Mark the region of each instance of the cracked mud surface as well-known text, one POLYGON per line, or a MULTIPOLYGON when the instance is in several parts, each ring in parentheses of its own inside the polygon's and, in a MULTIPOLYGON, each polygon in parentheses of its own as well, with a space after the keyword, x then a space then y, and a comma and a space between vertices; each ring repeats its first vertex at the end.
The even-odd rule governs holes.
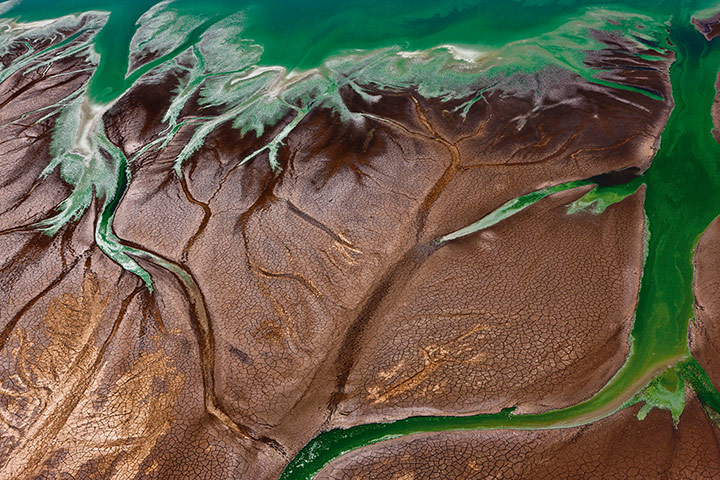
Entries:
MULTIPOLYGON (((538 414, 590 401, 616 376, 628 359, 647 246, 646 186, 633 180, 650 168, 673 105, 669 69, 675 58, 663 23, 641 25, 660 34, 655 40, 595 27, 582 30, 599 48, 579 51, 579 66, 569 61, 502 75, 460 66, 453 50, 354 53, 349 67, 336 58, 302 75, 256 65, 254 46, 247 44, 248 58, 229 65, 212 55, 208 42, 228 41, 231 25, 201 19, 184 27, 178 40, 160 46, 133 40, 127 87, 106 103, 96 103, 92 83, 103 56, 92 43, 109 18, 98 12, 68 17, 30 29, 7 22, 0 75, 0 478, 141 478, 274 479, 315 436, 329 430, 414 417, 492 414, 514 407, 514 414, 538 414), (404 73, 394 62, 432 64, 438 54, 444 70, 476 75, 451 86, 460 94, 441 97, 419 80, 381 84, 373 67, 404 73), (527 204, 489 225, 472 229, 511 202, 530 197, 527 204)), ((633 406, 586 426, 552 430, 425 433, 363 447, 328 465, 317 478, 576 478, 583 474, 614 478, 710 478, 718 473, 717 428, 691 390, 678 428, 666 410, 654 409, 640 422, 633 406)), ((697 323, 690 328, 691 350, 717 386, 719 379, 714 337, 717 221, 704 236, 697 251, 697 323)), ((592 25, 617 25, 602 11, 589 15, 592 25)), ((139 33, 155 18, 181 22, 156 12, 140 22, 139 33)))
POLYGON ((720 256, 720 219, 712 222, 699 241, 694 260, 696 268, 694 281, 695 285, 695 319, 690 324, 690 347, 694 355, 703 367, 714 384, 720 383, 720 346, 718 329, 720 328, 720 279, 718 275, 717 260, 720 256))

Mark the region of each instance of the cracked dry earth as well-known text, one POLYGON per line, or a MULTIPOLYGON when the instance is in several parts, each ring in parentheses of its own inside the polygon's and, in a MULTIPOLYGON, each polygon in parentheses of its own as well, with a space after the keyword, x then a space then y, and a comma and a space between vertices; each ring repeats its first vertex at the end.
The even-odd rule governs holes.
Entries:
MULTIPOLYGON (((265 153, 238 167, 238 161, 264 145, 293 119, 285 118, 259 137, 219 125, 175 175, 174 162, 195 129, 187 123, 164 148, 144 152, 130 165, 132 179, 113 217, 114 231, 152 278, 151 292, 140 278, 114 262, 97 245, 102 199, 95 198, 83 215, 51 237, 29 226, 54 214, 71 190, 57 170, 44 177, 57 115, 46 115, 58 98, 66 98, 88 80, 95 63, 85 49, 54 60, 51 55, 45 69, 12 72, 0 83, 0 479, 277 478, 294 454, 322 430, 420 415, 484 414, 516 405, 518 412, 542 412, 591 398, 621 367, 629 352, 630 334, 643 266, 644 187, 600 213, 568 213, 568 206, 589 191, 590 185, 551 195, 492 227, 445 243, 435 240, 476 221, 514 197, 580 178, 636 175, 649 167, 672 106, 668 77, 670 55, 640 50, 618 38, 600 36, 607 48, 587 58, 611 80, 654 89, 664 100, 587 82, 581 76, 552 67, 485 90, 463 118, 456 108, 462 101, 439 102, 410 89, 363 88, 378 99, 374 103, 350 88, 341 90, 343 102, 365 122, 343 122, 330 109, 315 108, 294 127, 276 156, 281 168, 273 169, 265 153), (650 69, 620 68, 630 62, 650 69)), ((635 407, 588 426, 549 431, 450 432, 418 435, 362 448, 330 464, 320 479, 579 478, 579 474, 603 474, 603 478, 711 478, 719 472, 716 431, 697 402, 689 399, 680 428, 674 428, 669 412, 655 410, 638 423, 635 407)), ((107 138, 130 158, 164 129, 163 117, 178 79, 168 74, 157 83, 137 83, 104 116, 107 138)), ((698 292, 698 323, 692 327, 693 348, 718 384, 718 346, 715 345, 717 282, 698 292)), ((716 276, 717 223, 698 249, 698 275, 716 276)), ((49 39, 23 39, 0 60, 6 67, 22 53, 22 40, 47 49, 49 39)), ((61 49, 71 49, 93 31, 81 22, 55 39, 83 32, 61 49)), ((191 99, 181 114, 191 119, 203 109, 191 99)))
POLYGON ((690 323, 690 348, 694 356, 704 367, 713 384, 720 382, 720 333, 718 329, 717 320, 720 313, 720 277, 718 273, 718 258, 720 258, 720 218, 713 221, 702 236, 697 247, 695 258, 695 276, 694 280, 695 302, 695 320, 690 323))

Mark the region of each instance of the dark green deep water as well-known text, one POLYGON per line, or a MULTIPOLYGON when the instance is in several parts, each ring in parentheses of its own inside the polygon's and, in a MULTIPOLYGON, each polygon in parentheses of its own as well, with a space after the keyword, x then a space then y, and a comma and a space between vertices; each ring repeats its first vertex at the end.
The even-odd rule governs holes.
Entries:
MULTIPOLYGON (((699 236, 720 212, 720 146, 711 135, 712 125, 710 110, 715 93, 714 84, 720 65, 720 43, 706 41, 689 22, 691 14, 711 5, 707 2, 649 1, 606 4, 595 2, 444 2, 388 0, 383 2, 293 1, 236 2, 179 0, 171 5, 179 12, 198 14, 204 18, 178 49, 187 49, 215 21, 236 11, 245 12, 247 22, 242 34, 264 48, 260 64, 305 69, 317 66, 328 56, 352 48, 375 49, 397 44, 407 49, 421 49, 443 44, 478 45, 496 47, 525 38, 535 37, 565 24, 585 7, 596 6, 643 13, 660 22, 672 19, 669 35, 677 58, 670 70, 675 107, 662 136, 661 147, 650 169, 631 185, 598 190, 600 195, 633 190, 641 183, 646 185, 645 210, 648 222, 649 238, 641 289, 632 336, 633 350, 624 367, 599 393, 581 404, 537 415, 513 415, 511 409, 495 414, 460 417, 415 417, 388 424, 373 424, 322 433, 306 446, 284 472, 282 479, 312 478, 326 463, 347 451, 387 439, 418 432, 500 428, 534 429, 577 425, 602 418, 635 401, 650 399, 641 390, 652 378, 662 374, 656 384, 669 385, 672 391, 682 391, 682 382, 688 382, 707 406, 720 408, 720 397, 698 364, 690 357, 687 343, 688 323, 693 316, 692 258, 699 236)), ((25 21, 53 18, 67 14, 95 10, 111 11, 110 19, 93 42, 101 60, 86 95, 96 104, 108 104, 122 95, 136 80, 166 59, 161 58, 126 78, 128 50, 138 18, 156 2, 149 0, 127 2, 79 0, 57 2, 49 6, 42 0, 26 0, 4 14, 25 21)), ((118 159, 116 189, 106 200, 98 235, 112 241, 112 218, 129 180, 126 158, 118 159)))

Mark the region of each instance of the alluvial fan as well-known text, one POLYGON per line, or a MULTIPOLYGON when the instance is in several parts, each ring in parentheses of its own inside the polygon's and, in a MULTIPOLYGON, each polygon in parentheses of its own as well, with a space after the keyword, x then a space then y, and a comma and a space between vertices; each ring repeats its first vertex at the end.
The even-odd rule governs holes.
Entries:
POLYGON ((129 2, 9 0, 0 8, 0 479, 239 479, 713 478, 720 476, 718 366, 718 215, 720 211, 720 76, 720 8, 710 2, 561 2, 386 2, 133 0, 129 2))

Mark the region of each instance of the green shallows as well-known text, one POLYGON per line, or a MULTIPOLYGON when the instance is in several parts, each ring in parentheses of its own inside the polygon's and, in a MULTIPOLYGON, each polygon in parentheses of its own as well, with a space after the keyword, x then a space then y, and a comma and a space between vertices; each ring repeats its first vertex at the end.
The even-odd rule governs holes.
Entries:
POLYGON ((709 416, 720 426, 720 394, 712 384, 708 376, 699 364, 693 357, 680 363, 676 369, 680 377, 685 381, 690 384, 702 403, 709 416))
POLYGON ((654 379, 628 403, 623 407, 625 407, 641 402, 645 403, 637 415, 639 420, 643 420, 652 408, 662 408, 670 411, 676 424, 679 420, 680 416, 684 409, 685 403, 685 384, 682 378, 677 373, 677 367, 671 367, 654 379))
POLYGON ((497 209, 476 222, 468 226, 443 236, 435 240, 438 244, 457 239, 487 228, 500 222, 521 211, 548 196, 555 193, 571 189, 580 186, 589 184, 589 181, 576 181, 574 182, 569 182, 535 191, 512 200, 508 201, 497 209))
POLYGON ((600 214, 604 212, 606 208, 613 204, 621 201, 630 195, 636 192, 643 180, 640 176, 626 183, 612 186, 598 186, 579 199, 572 203, 568 209, 568 213, 572 214, 583 211, 589 211, 596 214, 600 214))
MULTIPOLYGON (((106 104, 120 97, 140 75, 163 61, 155 61, 141 72, 133 72, 127 77, 129 48, 144 44, 157 53, 168 53, 167 44, 181 50, 212 25, 239 12, 233 24, 244 39, 252 39, 263 51, 259 64, 301 71, 321 67, 329 57, 365 50, 404 49, 410 54, 431 49, 431 56, 442 55, 448 43, 456 45, 450 53, 464 58, 463 45, 468 46, 470 57, 489 58, 488 69, 504 74, 520 71, 535 71, 550 63, 575 72, 591 81, 616 88, 634 90, 655 98, 654 93, 596 78, 599 73, 583 63, 585 51, 597 49, 600 43, 586 33, 585 28, 630 30, 637 42, 652 44, 661 43, 663 29, 634 29, 645 19, 619 16, 617 26, 607 24, 602 14, 586 14, 593 2, 580 2, 561 10, 536 2, 455 1, 439 3, 424 0, 408 5, 405 0, 392 0, 372 4, 355 0, 347 2, 280 0, 256 2, 221 0, 178 0, 159 5, 150 17, 142 16, 157 0, 134 0, 123 2, 104 0, 67 0, 50 5, 40 0, 23 0, 5 14, 26 21, 53 18, 89 10, 109 12, 106 23, 92 43, 101 60, 90 83, 88 95, 93 103, 106 104), (172 29, 160 30, 155 37, 143 37, 141 43, 132 43, 138 28, 169 11, 175 16, 178 32, 172 29), (186 37, 185 45, 176 41, 183 33, 186 37)), ((461 69, 454 71, 430 61, 423 72, 382 70, 388 66, 380 62, 374 76, 392 75, 390 86, 412 82, 427 84, 426 88, 448 95, 454 91, 446 84, 455 75, 457 88, 468 83, 468 77, 461 69)), ((243 55, 246 44, 235 42, 219 47, 243 55)))
MULTIPOLYGON (((544 188, 527 194, 509 201, 484 217, 468 226, 447 234, 435 240, 436 245, 460 238, 490 227, 525 209, 552 194, 587 185, 594 184, 592 179, 572 181, 544 188)), ((622 200, 636 191, 642 180, 638 177, 628 183, 610 187, 596 186, 582 197, 568 206, 568 213, 572 214, 587 210, 599 215, 609 206, 622 200)))

